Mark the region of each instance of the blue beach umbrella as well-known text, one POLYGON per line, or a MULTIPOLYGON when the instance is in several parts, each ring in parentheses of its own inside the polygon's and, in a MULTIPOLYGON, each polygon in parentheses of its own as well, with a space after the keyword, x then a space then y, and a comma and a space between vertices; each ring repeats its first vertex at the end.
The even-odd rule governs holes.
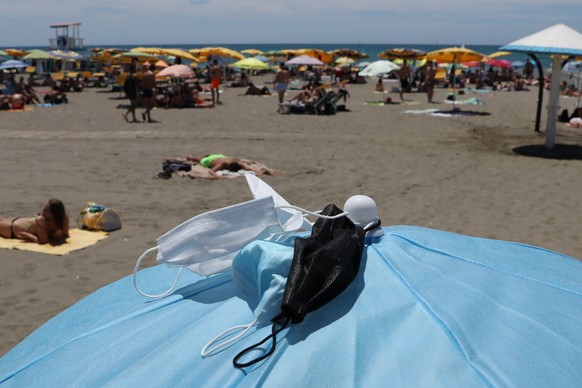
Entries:
MULTIPOLYGON (((582 379, 582 371, 577 362, 582 356, 582 263, 572 258, 540 248, 516 243, 473 237, 413 226, 382 227, 383 236, 368 238, 357 277, 338 297, 307 316, 302 323, 290 326, 279 334, 277 347, 270 358, 243 370, 234 368, 232 362, 234 354, 272 333, 269 325, 253 328, 238 342, 204 359, 199 350, 222 329, 254 320, 253 310, 258 301, 239 288, 231 271, 205 278, 184 270, 175 293, 163 299, 149 300, 134 291, 131 277, 126 277, 93 293, 47 322, 0 359, 0 383, 4 386, 235 386, 343 386, 347 384, 364 387, 385 386, 477 387, 484 386, 577 386, 582 379)), ((288 261, 293 254, 293 241, 299 234, 281 242, 252 242, 241 253, 247 259, 267 258, 266 262, 288 261)), ((152 292, 161 291, 173 281, 175 274, 164 266, 154 266, 137 273, 141 287, 152 292)))
POLYGON ((11 69, 15 69, 24 68, 29 66, 28 64, 22 61, 16 60, 9 60, 2 62, 0 65, 0 70, 11 69))

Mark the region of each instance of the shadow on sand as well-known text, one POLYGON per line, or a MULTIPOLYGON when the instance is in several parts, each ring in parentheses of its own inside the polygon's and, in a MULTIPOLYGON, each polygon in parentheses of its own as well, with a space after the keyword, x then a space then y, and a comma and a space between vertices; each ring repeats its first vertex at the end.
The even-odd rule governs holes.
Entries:
POLYGON ((582 146, 578 145, 574 145, 556 144, 553 149, 548 149, 543 145, 527 145, 514 148, 513 152, 520 155, 527 156, 549 159, 564 160, 582 160, 582 146))

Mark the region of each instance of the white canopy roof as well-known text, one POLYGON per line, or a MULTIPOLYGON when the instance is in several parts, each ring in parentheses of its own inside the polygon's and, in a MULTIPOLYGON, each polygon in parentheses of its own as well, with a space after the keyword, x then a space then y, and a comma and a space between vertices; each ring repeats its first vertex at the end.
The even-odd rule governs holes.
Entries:
POLYGON ((500 50, 530 52, 537 53, 576 55, 582 55, 582 34, 571 28, 563 24, 558 24, 533 34, 520 39, 500 48, 500 50))

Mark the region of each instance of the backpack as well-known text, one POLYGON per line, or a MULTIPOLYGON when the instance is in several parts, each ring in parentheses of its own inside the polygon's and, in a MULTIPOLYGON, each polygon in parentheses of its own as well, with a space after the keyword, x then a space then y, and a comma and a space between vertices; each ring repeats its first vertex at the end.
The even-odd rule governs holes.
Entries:
POLYGON ((94 202, 87 202, 83 207, 79 215, 77 222, 79 226, 83 229, 96 230, 110 232, 121 228, 121 222, 119 214, 116 210, 108 208, 102 205, 99 205, 94 202))

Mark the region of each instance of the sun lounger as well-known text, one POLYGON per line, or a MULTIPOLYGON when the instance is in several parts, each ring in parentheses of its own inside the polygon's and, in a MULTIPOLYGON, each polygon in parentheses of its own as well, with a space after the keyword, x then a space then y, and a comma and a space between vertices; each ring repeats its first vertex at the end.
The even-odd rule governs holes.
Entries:
POLYGON ((325 95, 315 102, 306 104, 299 102, 295 103, 287 102, 281 103, 279 106, 279 113, 285 114, 289 114, 293 113, 300 114, 307 113, 319 115, 326 114, 331 115, 335 114, 337 109, 335 105, 334 98, 338 100, 343 97, 343 93, 338 99, 337 93, 332 92, 325 95))

